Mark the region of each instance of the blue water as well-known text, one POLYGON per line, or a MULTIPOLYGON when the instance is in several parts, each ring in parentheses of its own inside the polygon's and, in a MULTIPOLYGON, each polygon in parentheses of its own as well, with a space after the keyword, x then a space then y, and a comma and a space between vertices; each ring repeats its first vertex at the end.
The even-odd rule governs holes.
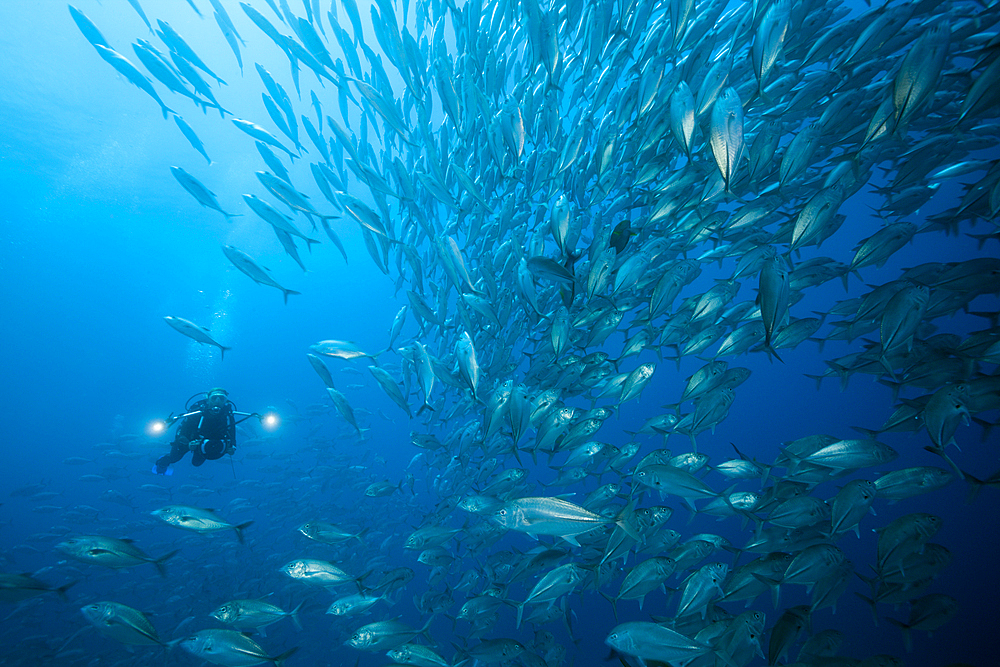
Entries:
MULTIPOLYGON (((364 623, 395 616, 417 628, 424 623, 412 600, 427 591, 429 570, 401 545, 441 500, 429 488, 437 469, 414 465, 415 490, 368 499, 363 491, 371 481, 400 481, 417 449, 409 443, 411 430, 448 436, 482 411, 445 422, 410 420, 377 386, 361 361, 327 360, 337 386, 350 399, 366 436, 360 441, 336 412, 304 354, 324 338, 353 341, 369 352, 385 349, 390 324, 407 296, 373 265, 354 222, 332 221, 348 249, 349 265, 320 230, 308 233, 325 241, 302 255, 307 274, 282 252, 270 230, 239 201, 242 193, 264 194, 253 172, 265 168, 251 141, 228 121, 157 89, 199 134, 214 162, 209 166, 147 96, 114 72, 81 36, 61 1, 0 4, 0 244, 0 416, 4 473, 0 477, 0 571, 33 573, 55 587, 75 580, 67 603, 50 594, 0 609, 0 665, 139 665, 161 659, 158 648, 124 646, 91 630, 79 607, 98 600, 114 600, 145 611, 165 641, 219 625, 207 614, 227 600, 263 596, 289 610, 304 599, 301 632, 282 620, 258 640, 272 656, 300 645, 289 665, 383 665, 389 659, 342 645, 364 623), (283 425, 269 434, 250 421, 241 428, 237 456, 193 469, 185 458, 167 478, 151 475, 151 463, 168 449, 170 437, 147 437, 147 423, 182 409, 188 395, 222 385, 242 411, 277 410, 283 425), (288 579, 277 569, 293 558, 322 558, 355 573, 406 566, 417 573, 392 607, 378 605, 365 617, 342 619, 323 613, 335 596, 288 579), (53 547, 71 533, 130 538, 154 558, 179 548, 162 580, 150 566, 114 571, 70 561, 53 547), (232 523, 253 522, 243 546, 227 531, 203 537, 158 522, 148 512, 173 502, 218 509, 232 523), (269 268, 281 284, 302 293, 283 304, 280 292, 251 282, 223 257, 221 245, 235 245, 269 268), (363 546, 332 547, 310 541, 295 530, 311 519, 370 529, 363 546), (232 221, 197 204, 170 175, 171 165, 183 166, 216 193, 224 210, 244 213, 232 221), (206 325, 230 350, 222 362, 217 349, 192 342, 163 323, 168 314, 206 325), (59 495, 39 499, 12 493, 31 485, 59 495), (109 501, 109 490, 125 496, 132 506, 109 501), (93 460, 79 465, 61 463, 70 456, 93 460)), ((877 515, 863 519, 860 540, 849 534, 838 542, 861 575, 875 562, 875 529, 911 512, 930 512, 945 519, 933 541, 949 548, 954 558, 929 589, 958 599, 959 614, 931 637, 914 632, 915 653, 905 654, 900 633, 883 618, 906 619, 908 607, 879 606, 879 624, 855 593, 870 594, 856 578, 836 606, 813 614, 812 632, 834 627, 844 633, 842 656, 895 655, 910 665, 993 664, 1000 646, 995 627, 1000 539, 996 489, 987 488, 969 505, 966 484, 956 481, 941 491, 892 504, 876 501, 877 515)), ((855 438, 852 426, 878 428, 894 410, 889 389, 858 373, 842 392, 835 377, 817 385, 803 374, 822 374, 827 360, 858 350, 858 344, 805 342, 772 364, 761 353, 728 360, 753 371, 718 429, 698 435, 698 447, 717 463, 732 457, 731 443, 761 461, 774 461, 781 443, 816 433, 855 438)), ((293 95, 285 56, 250 23, 235 2, 223 2, 246 41, 243 77, 210 16, 210 3, 197 1, 207 19, 198 19, 186 2, 144 2, 149 19, 165 18, 230 85, 214 89, 222 105, 269 128, 253 63, 262 62, 293 95)), ((705 362, 684 358, 678 367, 648 349, 622 367, 657 362, 653 383, 605 424, 598 439, 619 446, 664 404, 678 401, 686 378, 705 362)), ((615 624, 610 605, 591 589, 569 597, 570 622, 544 625, 567 650, 566 665, 604 665, 604 637, 615 624)), ((955 236, 920 234, 882 268, 862 268, 865 284, 883 285, 909 266, 997 255, 993 240, 981 250, 965 232, 989 232, 985 223, 955 236)), ((131 58, 130 40, 152 37, 126 1, 78 2, 116 49, 131 58)), ((840 210, 849 220, 820 253, 849 263, 854 245, 880 228, 865 190, 840 210)), ((962 469, 984 479, 999 467, 996 437, 975 424, 958 428, 959 451, 949 450, 962 469)), ((893 464, 851 478, 917 465, 944 466, 923 431, 879 436, 901 454, 893 464)), ((718 533, 740 547, 750 536, 736 521, 694 517, 668 498, 676 513, 668 525, 683 534, 718 533)), ((523 552, 535 546, 530 537, 513 532, 477 554, 460 547, 448 583, 505 548, 523 552)), ((838 280, 811 290, 792 312, 802 318, 862 291, 861 281, 851 275, 849 295, 838 280)), ((450 658, 469 628, 439 615, 428 629, 438 651, 450 658)), ((621 620, 673 615, 678 601, 654 591, 640 613, 633 601, 619 603, 621 620)), ((912 222, 952 206, 981 172, 948 182, 912 222)), ((303 101, 292 99, 298 113, 311 115, 306 89, 320 93, 326 114, 339 114, 330 83, 323 89, 303 66, 303 101)), ((986 327, 986 319, 960 313, 934 321, 940 332, 967 334, 986 327)), ((535 640, 532 626, 514 627, 514 610, 502 608, 498 625, 484 636, 535 640)), ((295 163, 293 180, 322 211, 329 210, 303 164, 295 163)), ((709 266, 685 297, 732 273, 734 260, 709 266)), ((533 482, 550 482, 557 472, 521 454, 533 482)), ((782 588, 781 609, 810 602, 801 585, 782 588)), ((568 489, 535 488, 535 496, 574 492, 578 500, 600 483, 594 479, 568 489)), ((473 517, 456 509, 442 516, 449 527, 473 526, 473 517)), ((780 613, 763 595, 755 604, 773 625, 780 613)), ((998 311, 995 296, 976 299, 970 311, 998 311)), ((676 454, 688 450, 688 438, 676 433, 666 443, 676 454)), ((175 648, 169 664, 206 664, 175 648)), ((753 299, 756 280, 745 280, 738 300, 753 299)), ((663 443, 659 437, 642 437, 642 456, 663 443)), ((832 499, 840 483, 825 483, 814 495, 832 499)), ((400 340, 420 334, 411 312, 400 340)), ((532 584, 511 586, 510 599, 523 600, 532 584)), ((470 592, 454 591, 453 615, 470 592)), ((621 348, 623 333, 614 333, 606 349, 621 348)), ((723 478, 711 472, 707 479, 721 491, 723 478)), ((421 403, 414 384, 411 409, 421 403)), ((732 565, 731 554, 711 556, 732 565)))

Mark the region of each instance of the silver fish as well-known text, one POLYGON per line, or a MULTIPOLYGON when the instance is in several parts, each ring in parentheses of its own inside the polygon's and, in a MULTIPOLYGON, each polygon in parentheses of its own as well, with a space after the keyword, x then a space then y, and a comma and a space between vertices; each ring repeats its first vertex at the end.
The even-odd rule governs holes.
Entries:
POLYGON ((180 317, 166 316, 164 319, 171 327, 199 343, 213 345, 220 349, 221 358, 224 359, 224 351, 232 349, 231 347, 224 346, 213 339, 210 334, 210 330, 204 327, 197 325, 190 321, 180 317))

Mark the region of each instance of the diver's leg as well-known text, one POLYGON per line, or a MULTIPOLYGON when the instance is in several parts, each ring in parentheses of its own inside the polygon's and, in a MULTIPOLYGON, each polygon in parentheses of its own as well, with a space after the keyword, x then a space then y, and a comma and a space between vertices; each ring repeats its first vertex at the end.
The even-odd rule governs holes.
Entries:
POLYGON ((161 474, 165 473, 168 466, 173 463, 180 461, 188 450, 187 443, 183 443, 175 439, 171 446, 171 449, 169 453, 159 458, 156 462, 156 466, 157 472, 161 474))

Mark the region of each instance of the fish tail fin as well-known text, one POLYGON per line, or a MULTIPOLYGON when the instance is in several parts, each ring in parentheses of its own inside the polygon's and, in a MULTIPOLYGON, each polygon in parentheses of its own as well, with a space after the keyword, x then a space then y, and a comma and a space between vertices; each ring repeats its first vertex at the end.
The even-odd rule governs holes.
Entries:
POLYGON ((776 609, 780 602, 779 598, 780 586, 781 582, 779 580, 761 575, 756 573, 752 573, 752 576, 760 582, 770 588, 772 592, 773 602, 776 609))
POLYGON ((68 602, 68 598, 66 595, 66 591, 73 586, 80 582, 79 580, 75 580, 71 582, 55 589, 55 591, 64 602, 68 602))
POLYGON ((303 630, 299 617, 299 612, 304 604, 305 604, 305 600, 302 600, 289 614, 289 615, 299 631, 303 630))
POLYGON ((365 594, 366 591, 362 585, 363 580, 372 574, 373 570, 369 570, 358 577, 353 580, 356 585, 360 594, 365 594))
POLYGON ((895 619, 887 617, 886 620, 900 629, 902 632, 907 653, 911 653, 913 649, 912 642, 910 631, 911 626, 895 619))
POLYGON ((301 295, 301 292, 296 291, 287 289, 282 289, 284 300, 286 306, 288 302, 288 295, 301 295))
POLYGON ((807 377, 815 380, 817 388, 818 391, 821 387, 822 380, 826 377, 821 375, 817 375, 803 374, 807 377))
POLYGON ((516 441, 512 446, 512 454, 514 455, 515 459, 518 463, 518 465, 523 467, 520 457, 520 451, 516 445, 516 441))
POLYGON ((617 611, 617 598, 612 597, 608 595, 602 591, 598 591, 602 596, 611 603, 616 621, 617 623, 619 618, 617 611))
POLYGON ((234 530, 236 531, 238 540, 240 544, 245 544, 243 531, 252 524, 255 522, 249 521, 244 523, 234 526, 234 530))
POLYGON ((970 474, 963 471, 964 478, 969 484, 969 491, 967 495, 966 502, 967 504, 971 504, 975 501, 983 487, 987 485, 987 483, 970 474))
POLYGON ((731 442, 730 443, 736 453, 740 458, 742 460, 750 460, 736 447, 735 443, 731 442))
POLYGON ((233 349, 231 348, 233 347, 222 346, 220 345, 221 360, 225 361, 224 360, 224 357, 225 351, 233 349))
MULTIPOLYGON (((698 511, 693 499, 686 498, 682 498, 681 503, 687 508, 689 512, 689 516, 686 525, 690 525, 695 517, 698 511)), ((661 490, 660 495, 662 501, 665 496, 661 490)))
POLYGON ((883 385, 889 387, 892 393, 892 400, 895 404, 898 400, 899 393, 902 386, 903 386, 901 382, 883 379, 879 379, 878 382, 883 385))
MULTIPOLYGON (((1000 312, 984 312, 970 311, 969 314, 978 317, 987 319, 990 322, 991 328, 997 328, 1000 323, 1000 312)), ((982 243, 981 241, 979 249, 982 249, 982 243)), ((975 235, 967 234, 970 236, 977 236, 975 235)))
POLYGON ((152 562, 156 567, 161 577, 166 578, 167 574, 165 565, 165 561, 166 561, 176 555, 181 550, 177 549, 159 558, 152 561, 152 562))
MULTIPOLYGON (((755 539, 759 538, 763 523, 763 520, 753 513, 753 512, 736 507, 730 499, 732 486, 730 489, 723 492, 720 496, 727 506, 736 514, 742 517, 742 521, 741 530, 745 527, 748 522, 752 521, 755 526, 754 533, 755 539)), ((770 469, 770 466, 768 466, 764 475, 765 480, 770 469)))
POLYGON ((957 465, 951 457, 944 451, 944 447, 939 448, 934 446, 928 446, 923 449, 936 454, 944 459, 946 463, 948 463, 951 468, 955 472, 958 479, 963 479, 966 475, 957 465))
POLYGON ((849 271, 843 271, 840 275, 841 280, 843 284, 845 292, 849 292, 849 271))
POLYGON ((765 349, 769 357, 772 355, 780 362, 784 364, 785 363, 772 344, 770 336, 768 336, 765 342, 765 349))
POLYGON ((630 499, 628 504, 616 518, 615 524, 619 527, 630 537, 638 542, 643 542, 642 537, 637 531, 631 522, 634 517, 635 503, 635 499, 630 499))
POLYGON ((275 667, 282 667, 284 661, 299 650, 298 645, 281 654, 271 659, 271 661, 275 667))
POLYGON ((665 359, 673 360, 676 364, 678 372, 679 370, 680 372, 682 356, 680 353, 679 348, 674 347, 676 352, 677 352, 676 356, 667 356, 665 357, 661 356, 661 361, 665 359))
POLYGON ((428 633, 428 630, 433 620, 435 615, 432 614, 426 621, 417 634, 424 637, 429 643, 433 643, 433 640, 428 633))
MULTIPOLYGON (((464 648, 453 642, 450 642, 455 650, 457 655, 459 654, 469 656, 468 651, 464 648)), ((464 658, 458 664, 463 664, 471 658, 464 658)))
POLYGON ((243 217, 243 214, 234 214, 228 213, 224 211, 221 211, 225 217, 227 221, 227 222, 231 222, 231 218, 238 217, 243 217))
POLYGON ((883 350, 883 354, 880 356, 879 360, 883 368, 890 377, 894 383, 898 383, 898 379, 885 353, 885 350, 883 350))
POLYGON ((878 619, 876 605, 875 600, 859 593, 855 592, 855 595, 870 605, 872 613, 873 620, 875 625, 878 626, 878 619))
POLYGON ((791 452, 784 448, 779 448, 782 454, 790 460, 790 464, 786 466, 787 474, 791 475, 798 471, 800 465, 804 460, 802 456, 791 452))
POLYGON ((863 427, 853 426, 851 428, 856 431, 862 434, 871 439, 876 439, 881 432, 877 430, 869 429, 863 427))
POLYGON ((737 667, 737 664, 733 662, 732 657, 723 651, 719 650, 715 650, 714 652, 718 659, 725 663, 729 667, 737 667))
POLYGON ((971 421, 977 424, 983 429, 983 433, 981 437, 981 442, 986 442, 989 436, 990 431, 997 425, 984 420, 977 417, 972 417, 971 421))
POLYGON ((521 602, 516 604, 517 608, 516 628, 519 629, 521 625, 523 610, 525 603, 521 602))

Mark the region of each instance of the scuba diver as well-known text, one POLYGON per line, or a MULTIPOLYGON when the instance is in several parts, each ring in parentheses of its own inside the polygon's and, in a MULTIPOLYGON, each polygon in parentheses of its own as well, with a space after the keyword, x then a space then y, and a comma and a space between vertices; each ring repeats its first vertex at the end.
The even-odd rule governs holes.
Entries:
MULTIPOLYGON (((192 451, 192 464, 197 467, 202 465, 206 460, 214 460, 235 452, 236 438, 236 425, 252 417, 264 420, 260 414, 238 412, 235 405, 228 397, 228 392, 221 388, 213 388, 206 394, 205 398, 189 405, 200 393, 189 398, 185 405, 185 413, 177 416, 171 415, 165 421, 156 423, 156 430, 163 431, 179 419, 183 420, 176 433, 170 452, 157 460, 152 471, 159 475, 168 475, 170 464, 180 461, 188 451, 192 451), (244 417, 237 421, 236 416, 244 417)), ((268 420, 277 419, 270 414, 268 420)))

